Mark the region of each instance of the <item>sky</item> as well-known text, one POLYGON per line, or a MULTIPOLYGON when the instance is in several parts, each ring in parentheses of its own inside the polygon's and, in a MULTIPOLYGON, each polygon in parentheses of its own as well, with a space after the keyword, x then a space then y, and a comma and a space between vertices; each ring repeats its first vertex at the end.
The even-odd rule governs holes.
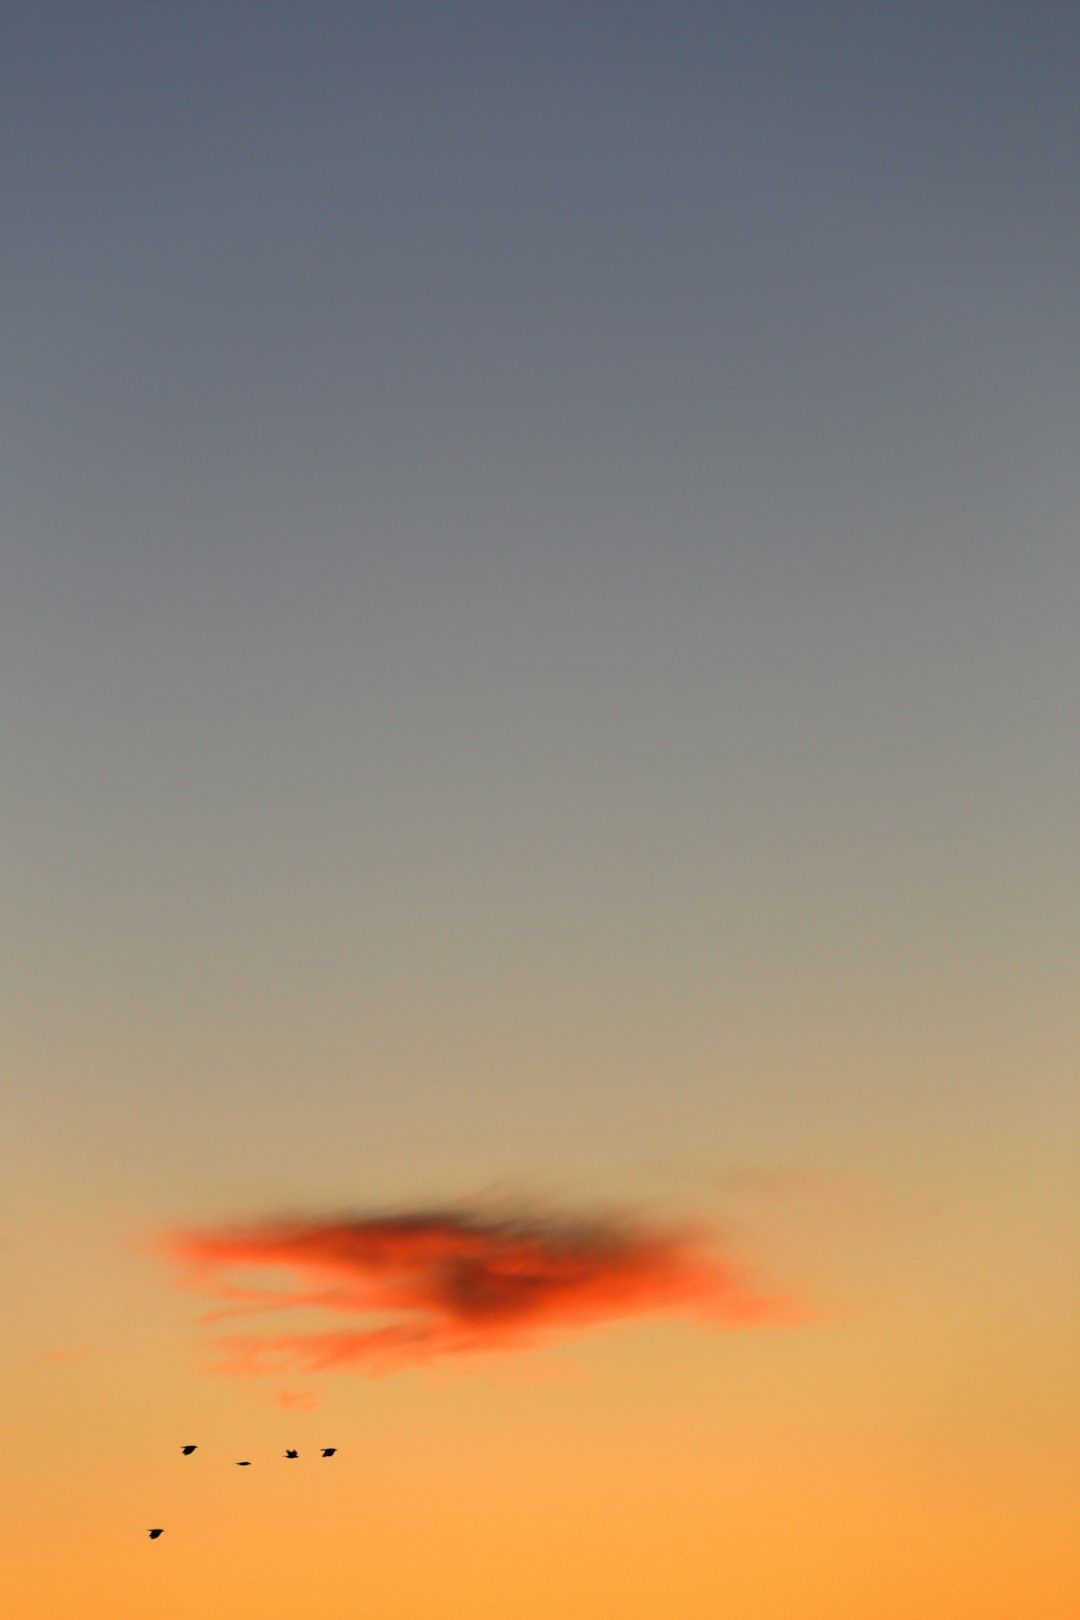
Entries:
POLYGON ((1073 1620, 1079 1603, 1080 1095, 1076 1075, 1080 333, 1077 317, 1080 13, 1065 1, 544 0, 305 0, 10 0, 1 18, 0 704, 4 767, 3 1107, 5 1584, 20 1620, 356 1620, 737 1618, 741 1620, 1073 1620))

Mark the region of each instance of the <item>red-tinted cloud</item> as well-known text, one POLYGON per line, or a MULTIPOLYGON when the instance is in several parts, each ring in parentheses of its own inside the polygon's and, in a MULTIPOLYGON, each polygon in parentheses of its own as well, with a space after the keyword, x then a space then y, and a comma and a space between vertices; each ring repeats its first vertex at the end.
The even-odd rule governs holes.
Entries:
POLYGON ((223 1303, 205 1319, 311 1307, 355 1320, 332 1330, 246 1333, 221 1340, 226 1369, 241 1374, 314 1372, 343 1368, 371 1373, 392 1371, 449 1356, 516 1349, 609 1321, 652 1315, 686 1316, 728 1327, 791 1321, 791 1304, 758 1290, 696 1230, 641 1225, 612 1217, 588 1220, 520 1214, 497 1216, 456 1208, 319 1219, 268 1221, 253 1226, 173 1232, 163 1247, 193 1282, 223 1303), (238 1288, 233 1278, 254 1272, 289 1279, 275 1286, 238 1288))
POLYGON ((277 1404, 287 1410, 311 1411, 318 1407, 319 1403, 318 1398, 310 1392, 283 1390, 276 1395, 277 1404))

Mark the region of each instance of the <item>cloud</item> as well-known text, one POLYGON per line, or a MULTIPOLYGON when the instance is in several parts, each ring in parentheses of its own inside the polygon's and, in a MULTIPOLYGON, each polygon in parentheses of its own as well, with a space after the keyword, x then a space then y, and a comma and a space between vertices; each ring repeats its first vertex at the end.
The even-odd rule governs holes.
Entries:
POLYGON ((318 1398, 314 1394, 305 1391, 283 1390, 276 1395, 276 1402, 283 1408, 289 1410, 309 1411, 317 1408, 319 1404, 318 1398))
POLYGON ((163 1242, 164 1253, 180 1268, 187 1284, 207 1291, 219 1304, 203 1321, 273 1312, 314 1309, 349 1321, 312 1330, 242 1333, 219 1339, 223 1370, 240 1375, 315 1373, 341 1369, 377 1374, 480 1352, 509 1352, 612 1321, 649 1316, 681 1316, 728 1328, 791 1322, 797 1314, 792 1302, 762 1291, 719 1252, 711 1234, 697 1228, 660 1226, 609 1214, 586 1219, 529 1210, 492 1212, 455 1206, 316 1218, 267 1220, 248 1225, 174 1231, 163 1242), (234 1280, 255 1273, 260 1286, 234 1280))
POLYGON ((32 1365, 44 1367, 62 1367, 72 1365, 84 1361, 93 1355, 94 1351, 88 1346, 69 1347, 57 1348, 36 1357, 32 1365))

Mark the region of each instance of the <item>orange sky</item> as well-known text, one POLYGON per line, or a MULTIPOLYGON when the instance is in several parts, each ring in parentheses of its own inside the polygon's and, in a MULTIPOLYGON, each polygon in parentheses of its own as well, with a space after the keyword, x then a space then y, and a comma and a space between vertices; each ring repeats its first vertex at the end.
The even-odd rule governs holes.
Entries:
POLYGON ((611 0, 570 3, 39 0, 0 8, 0 143, 5 154, 0 562, 0 724, 4 757, 3 1122, 3 1614, 22 1620, 1075 1620, 1080 1611, 1080 1092, 1076 1078, 1080 333, 1077 317, 1080 10, 1076 6, 611 0))

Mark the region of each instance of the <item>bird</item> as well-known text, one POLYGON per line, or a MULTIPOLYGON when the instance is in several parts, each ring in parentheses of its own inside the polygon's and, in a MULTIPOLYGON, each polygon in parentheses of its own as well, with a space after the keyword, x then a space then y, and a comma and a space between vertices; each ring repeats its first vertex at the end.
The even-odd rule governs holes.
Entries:
POLYGON ((238 1461, 235 1466, 246 1467, 251 1466, 250 1461, 245 1460, 243 1461, 238 1461))
POLYGON ((328 1448, 322 1448, 321 1455, 324 1459, 331 1457, 335 1454, 337 1447, 330 1447, 328 1448))
POLYGON ((197 1449, 197 1445, 185 1445, 181 1447, 182 1454, 186 1456, 192 1454, 197 1449))
POLYGON ((155 1539, 161 1536, 163 1532, 163 1527, 159 1527, 155 1528, 149 1528, 148 1533, 150 1539, 155 1539))
POLYGON ((294 1449, 287 1449, 283 1456, 289 1459, 298 1459, 298 1451, 294 1449))

